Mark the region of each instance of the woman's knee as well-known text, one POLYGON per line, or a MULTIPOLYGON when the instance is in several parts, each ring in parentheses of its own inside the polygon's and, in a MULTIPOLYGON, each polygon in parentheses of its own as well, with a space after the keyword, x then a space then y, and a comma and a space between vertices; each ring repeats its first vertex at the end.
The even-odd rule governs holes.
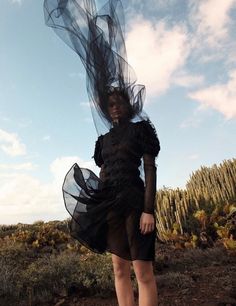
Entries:
POLYGON ((153 281, 154 279, 154 275, 153 270, 152 263, 146 262, 137 262, 133 264, 134 268, 135 275, 138 282, 143 283, 149 283, 153 281))
POLYGON ((131 263, 130 262, 119 257, 115 255, 112 255, 112 259, 113 265, 114 276, 117 278, 125 278, 130 276, 130 267, 131 263))

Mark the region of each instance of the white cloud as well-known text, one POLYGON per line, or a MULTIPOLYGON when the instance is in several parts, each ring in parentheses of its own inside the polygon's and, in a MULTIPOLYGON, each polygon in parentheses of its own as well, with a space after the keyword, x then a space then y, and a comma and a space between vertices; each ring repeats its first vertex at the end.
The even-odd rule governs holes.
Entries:
POLYGON ((196 27, 197 43, 200 43, 200 46, 206 44, 211 47, 215 47, 221 42, 228 38, 229 30, 232 21, 230 17, 230 10, 236 5, 236 0, 228 0, 220 1, 210 0, 206 0, 194 1, 194 0, 190 2, 191 4, 191 12, 189 18, 191 23, 196 27))
POLYGON ((171 83, 172 74, 184 65, 189 54, 190 48, 188 41, 188 36, 185 27, 181 26, 175 26, 171 28, 168 28, 166 23, 161 21, 155 25, 141 17, 137 17, 135 21, 132 24, 129 33, 128 33, 126 42, 128 57, 128 61, 134 69, 137 75, 138 83, 145 84, 147 89, 147 94, 152 96, 155 95, 159 95, 165 92, 169 87, 171 83))
POLYGON ((228 83, 224 84, 219 84, 207 87, 193 92, 189 94, 189 98, 196 100, 200 103, 200 108, 203 109, 211 108, 216 110, 224 115, 228 119, 236 118, 236 70, 234 70, 229 73, 229 79, 228 83))
POLYGON ((0 129, 0 149, 4 151, 7 154, 11 156, 25 155, 26 153, 26 148, 24 144, 20 142, 18 135, 14 133, 10 133, 0 129))
POLYGON ((84 161, 80 158, 75 156, 73 157, 61 157, 56 159, 51 163, 50 168, 53 177, 49 183, 45 183, 28 174, 15 172, 13 173, 5 172, 1 171, 0 178, 0 224, 14 224, 20 222, 30 223, 40 219, 45 221, 50 220, 61 220, 69 217, 69 215, 65 209, 61 190, 65 175, 73 164, 77 162, 82 167, 91 169, 95 172, 97 172, 97 168, 92 161, 84 161))
POLYGON ((128 3, 127 3, 129 7, 128 9, 130 13, 134 14, 138 12, 144 12, 144 11, 153 13, 154 10, 159 11, 170 7, 174 5, 179 0, 150 0, 146 1, 140 0, 128 0, 128 3), (133 9, 136 8, 136 10, 133 9))
POLYGON ((85 161, 80 158, 76 156, 72 156, 70 157, 60 157, 56 159, 52 162, 50 166, 50 170, 53 175, 54 179, 53 184, 55 185, 56 183, 57 187, 58 187, 62 185, 66 172, 68 172, 70 167, 75 163, 78 163, 80 167, 85 168, 87 168, 91 170, 96 171, 96 167, 93 161, 85 161))
POLYGON ((28 163, 14 164, 0 164, 0 170, 27 170, 27 171, 36 169, 37 167, 38 166, 33 164, 30 162, 26 162, 28 163))
POLYGON ((200 107, 195 107, 190 115, 189 115, 179 124, 179 128, 184 129, 195 128, 193 129, 198 128, 202 126, 203 122, 208 120, 211 115, 212 117, 213 113, 212 109, 208 109, 208 111, 206 108, 199 106, 200 107))
POLYGON ((180 86, 190 88, 188 87, 193 87, 198 86, 203 84, 205 79, 203 75, 196 75, 190 74, 186 72, 182 71, 178 71, 173 78, 173 83, 180 86))

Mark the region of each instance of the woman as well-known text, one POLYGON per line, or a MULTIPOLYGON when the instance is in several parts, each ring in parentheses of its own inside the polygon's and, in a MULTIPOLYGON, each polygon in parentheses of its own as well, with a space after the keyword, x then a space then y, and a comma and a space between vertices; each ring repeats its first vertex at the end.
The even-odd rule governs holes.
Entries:
MULTIPOLYGON (((138 198, 139 206, 135 203, 134 208, 130 209, 128 205, 132 206, 135 198, 135 194, 129 195, 131 198, 129 204, 124 196, 123 200, 125 205, 126 215, 124 222, 126 226, 125 232, 129 236, 133 238, 133 243, 130 248, 133 257, 132 261, 139 288, 139 305, 148 306, 152 306, 157 305, 157 295, 155 279, 151 260, 154 260, 154 252, 155 234, 154 236, 155 222, 153 213, 154 211, 155 187, 156 182, 155 171, 155 165, 154 160, 159 151, 159 143, 154 133, 149 126, 145 127, 146 123, 141 122, 134 124, 132 128, 136 129, 142 139, 142 133, 145 133, 145 128, 147 128, 146 146, 143 150, 143 154, 145 177, 146 186, 144 196, 139 194, 140 200, 138 198), (144 125, 143 131, 138 131, 138 125, 144 125), (145 199, 143 204, 143 198, 145 199)), ((128 154, 123 152, 128 146, 132 147, 131 143, 127 144, 126 140, 135 143, 135 139, 129 137, 128 122, 130 114, 129 106, 122 96, 117 94, 110 96, 108 103, 108 111, 113 122, 116 126, 116 129, 122 128, 122 124, 127 132, 121 143, 125 142, 125 147, 120 148, 121 152, 115 151, 125 157, 123 161, 123 165, 119 165, 115 171, 120 169, 124 171, 116 176, 123 179, 126 173, 127 179, 122 187, 129 189, 129 185, 132 181, 133 192, 138 194, 143 188, 142 182, 139 179, 137 168, 138 165, 137 160, 141 154, 131 149, 128 154), (124 168, 128 165, 133 168, 130 173, 124 168)), ((130 262, 114 254, 112 256, 115 279, 115 284, 119 305, 129 306, 134 305, 134 300, 130 277, 130 262)), ((121 241, 120 237, 114 241, 116 251, 116 243, 121 241)), ((106 177, 104 163, 101 166, 103 171, 105 172, 103 176, 106 177)), ((97 163, 100 164, 101 160, 97 160, 97 163)), ((109 169, 109 162, 107 166, 109 169)), ((112 176, 109 178, 112 180, 112 176)), ((115 236, 111 235, 111 238, 115 236)))
POLYGON ((132 108, 126 96, 117 90, 108 96, 107 111, 113 124, 111 130, 106 134, 98 138, 95 149, 94 158, 97 165, 101 168, 100 179, 87 169, 81 169, 76 163, 67 175, 63 187, 66 207, 72 216, 71 235, 93 251, 101 253, 105 251, 111 252, 115 278, 115 284, 119 306, 134 306, 134 300, 130 277, 130 269, 132 261, 139 288, 139 305, 146 306, 152 306, 157 305, 157 296, 156 287, 152 264, 155 256, 155 221, 154 216, 156 177, 155 159, 160 149, 159 142, 154 129, 148 121, 132 122, 132 108), (142 157, 144 162, 145 186, 140 176, 139 169, 142 157), (76 185, 77 191, 73 191, 69 188, 76 185))
POLYGON ((94 158, 97 165, 101 167, 100 178, 88 169, 82 169, 75 163, 67 174, 63 186, 63 194, 66 207, 72 218, 70 225, 71 235, 91 250, 98 253, 111 252, 115 278, 115 285, 119 306, 134 306, 134 300, 130 277, 130 268, 132 262, 138 283, 140 306, 157 306, 156 286, 152 264, 155 254, 155 229, 154 206, 156 187, 156 176, 155 157, 159 154, 160 146, 155 130, 147 116, 142 111, 144 91, 144 86, 135 85, 134 72, 127 62, 122 32, 123 12, 120 0, 111 0, 97 13, 94 0, 45 0, 44 6, 46 23, 53 28, 56 32, 80 57, 85 67, 87 75, 87 87, 91 102, 95 125, 99 129, 99 120, 106 125, 108 132, 100 134, 95 146, 94 158), (146 184, 140 177, 140 170, 142 159, 146 184))

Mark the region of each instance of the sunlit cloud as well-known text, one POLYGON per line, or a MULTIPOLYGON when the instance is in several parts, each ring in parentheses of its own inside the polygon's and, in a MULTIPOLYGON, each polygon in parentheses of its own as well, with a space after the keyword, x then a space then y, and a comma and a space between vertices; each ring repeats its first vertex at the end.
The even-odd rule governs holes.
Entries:
POLYGON ((195 75, 182 71, 178 71, 174 76, 172 82, 176 85, 188 88, 202 85, 204 84, 205 78, 203 75, 195 75))
POLYGON ((26 147, 20 140, 17 134, 13 133, 10 133, 1 129, 0 130, 0 149, 6 153, 7 155, 14 156, 25 155, 26 153, 26 147))
POLYGON ((80 167, 92 169, 96 173, 98 171, 93 161, 85 161, 77 156, 72 156, 68 157, 60 157, 54 160, 49 167, 50 171, 52 175, 52 179, 49 183, 45 183, 38 179, 26 173, 21 173, 17 172, 9 173, 9 171, 0 171, 0 224, 14 224, 20 222, 30 223, 40 219, 47 220, 61 220, 69 217, 64 205, 62 194, 62 185, 66 174, 74 163, 78 163, 80 167))
POLYGON ((147 94, 152 96, 161 94, 169 89, 172 79, 173 74, 184 66, 190 51, 190 46, 188 42, 188 35, 184 26, 177 25, 171 28, 166 23, 161 21, 156 24, 153 24, 139 16, 132 24, 132 26, 127 36, 127 50, 129 62, 136 72, 138 79, 138 83, 145 84, 147 89, 147 94))
POLYGON ((230 0, 218 1, 216 5, 216 0, 202 0, 198 1, 190 1, 191 11, 190 17, 191 19, 191 23, 194 23, 196 28, 196 34, 198 38, 201 42, 201 44, 206 43, 208 46, 213 47, 217 46, 221 42, 228 38, 229 32, 229 28, 232 22, 230 15, 231 9, 235 6, 236 2, 235 0, 230 0))
POLYGON ((0 170, 4 171, 7 170, 17 170, 15 171, 20 170, 29 171, 34 170, 38 167, 37 165, 30 163, 32 162, 26 162, 28 163, 14 164, 0 164, 0 170))
POLYGON ((223 114, 226 119, 231 119, 236 118, 236 70, 234 70, 229 73, 229 78, 228 82, 224 84, 220 84, 212 85, 208 87, 189 93, 189 97, 199 102, 201 109, 206 109, 211 108, 223 114))
POLYGON ((236 46, 234 33, 235 33, 234 29, 236 25, 235 17, 233 18, 232 10, 236 7, 236 0, 217 1, 217 5, 215 0, 205 0, 195 1, 193 0, 189 2, 190 10, 188 18, 191 25, 192 40, 191 42, 193 47, 192 50, 196 61, 201 63, 216 62, 220 61, 226 64, 233 63, 235 62, 235 50, 236 46))
MULTIPOLYGON (((140 0, 129 0, 129 14, 133 7, 137 8, 139 13, 140 12, 142 12, 146 11, 150 12, 157 11, 157 12, 161 10, 161 9, 165 9, 170 7, 174 5, 174 4, 178 2, 178 0, 150 0, 146 1, 140 0)), ((133 13, 133 14, 138 12, 136 11, 131 13, 133 13)))

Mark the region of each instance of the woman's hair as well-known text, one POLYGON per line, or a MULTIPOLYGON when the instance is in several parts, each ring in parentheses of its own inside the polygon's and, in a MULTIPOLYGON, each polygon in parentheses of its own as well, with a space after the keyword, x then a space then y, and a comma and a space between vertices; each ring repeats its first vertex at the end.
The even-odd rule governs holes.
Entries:
POLYGON ((108 98, 113 95, 121 96, 129 105, 130 103, 130 98, 127 92, 126 91, 121 89, 117 87, 112 87, 108 90, 107 95, 108 98))

